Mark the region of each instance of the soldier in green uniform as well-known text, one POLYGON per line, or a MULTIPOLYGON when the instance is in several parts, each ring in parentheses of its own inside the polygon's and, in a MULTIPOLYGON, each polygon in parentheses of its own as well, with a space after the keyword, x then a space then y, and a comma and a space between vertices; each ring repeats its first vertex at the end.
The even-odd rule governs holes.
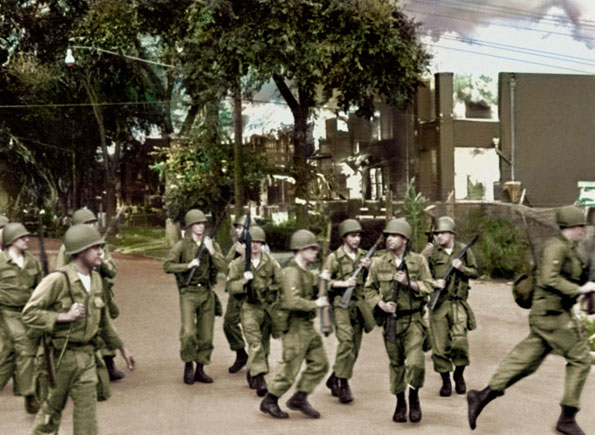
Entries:
POLYGON ((107 309, 107 305, 100 275, 94 269, 100 266, 104 241, 96 229, 88 225, 75 225, 68 229, 64 237, 65 253, 74 257, 72 262, 44 278, 34 291, 23 311, 23 320, 27 326, 49 334, 56 363, 56 386, 49 388, 48 394, 35 418, 33 434, 57 434, 63 411, 69 396, 73 398, 73 434, 93 435, 98 433, 96 408, 97 396, 97 382, 96 355, 99 337, 111 348, 119 349, 130 370, 135 368, 135 359, 124 345, 113 325, 107 309))
POLYGON ((204 235, 207 219, 203 212, 197 209, 192 209, 186 213, 185 218, 186 236, 175 244, 164 259, 163 267, 165 272, 175 274, 177 284, 179 292, 181 319, 180 338, 181 345, 180 356, 185 365, 183 379, 185 383, 190 385, 195 382, 212 383, 213 379, 204 372, 204 365, 209 365, 213 347, 213 332, 216 306, 218 302, 217 297, 213 290, 217 277, 218 271, 225 273, 227 269, 225 259, 218 244, 210 238, 204 235), (206 249, 205 254, 200 261, 196 257, 197 252, 203 242, 206 249), (184 284, 192 268, 197 268, 188 286, 184 284), (196 371, 192 362, 196 361, 196 371))
POLYGON ((249 353, 247 378, 250 387, 256 389, 258 396, 264 396, 267 391, 267 385, 264 377, 269 371, 268 356, 270 352, 270 337, 274 333, 272 320, 278 304, 282 270, 278 262, 268 254, 262 252, 262 248, 266 240, 265 232, 259 227, 250 227, 251 243, 251 271, 245 271, 245 260, 241 257, 236 259, 231 263, 228 275, 227 286, 230 296, 238 297, 242 302, 241 309, 241 323, 248 345, 249 353), (251 285, 251 295, 247 294, 246 283, 251 285))
POLYGON ((464 248, 463 244, 455 240, 455 221, 446 215, 438 219, 437 226, 434 232, 437 243, 429 245, 429 249, 423 251, 428 253, 430 270, 435 280, 436 287, 446 289, 442 291, 435 308, 429 315, 430 327, 430 334, 432 345, 432 358, 434 365, 434 370, 441 375, 443 383, 439 392, 440 396, 446 397, 452 395, 452 386, 450 376, 454 366, 453 378, 455 382, 455 389, 458 394, 464 394, 466 390, 466 385, 463 374, 465 367, 469 365, 469 347, 467 332, 476 328, 475 317, 467 301, 469 289, 469 280, 478 278, 478 269, 474 254, 469 249, 462 259, 453 258, 464 248), (447 283, 441 278, 452 263, 453 273, 447 283))
POLYGON ((41 264, 37 258, 28 252, 29 233, 21 223, 10 223, 5 226, 3 233, 5 250, 0 254, 0 327, 3 331, 2 355, 0 357, 0 373, 3 373, 3 385, 7 382, 14 370, 18 393, 25 397, 25 408, 28 413, 35 414, 39 409, 39 404, 34 394, 34 363, 38 345, 38 341, 26 336, 27 329, 22 320, 22 312, 34 289, 41 281, 43 276, 41 264))
MULTIPOLYGON (((233 364, 227 369, 231 373, 236 373, 242 369, 246 364, 248 360, 248 355, 245 349, 245 343, 242 332, 241 323, 241 310, 243 299, 240 295, 234 295, 230 293, 228 299, 223 322, 224 333, 229 344, 231 350, 236 353, 236 358, 233 364)), ((227 265, 239 257, 243 257, 246 249, 245 244, 241 237, 246 219, 245 215, 236 219, 234 223, 234 230, 236 234, 236 239, 225 258, 227 265)), ((229 292, 227 284, 225 290, 229 292)), ((251 224, 255 223, 251 220, 251 224)))
MULTIPOLYGON (((15 365, 15 358, 10 341, 3 328, 0 327, 0 361, 3 361, 0 365, 0 391, 2 391, 14 373, 15 365)), ((9 223, 9 219, 5 215, 0 215, 0 253, 2 253, 3 249, 2 235, 4 227, 9 223)), ((13 383, 13 391, 18 393, 18 389, 16 386, 16 377, 13 383)))
POLYGON ((379 322, 384 328, 385 346, 389 359, 389 371, 390 391, 397 396, 397 403, 393 418, 394 422, 407 422, 407 405, 405 393, 409 384, 409 418, 411 422, 420 422, 422 415, 418 390, 423 387, 425 375, 425 363, 423 347, 427 332, 427 327, 423 319, 424 309, 428 296, 432 291, 433 283, 426 258, 418 254, 408 251, 405 261, 405 267, 401 266, 412 232, 411 225, 403 218, 390 220, 384 230, 387 251, 381 256, 375 258, 369 271, 364 290, 366 299, 379 315, 379 322), (387 317, 396 313, 396 344, 387 340, 387 317), (391 301, 395 280, 400 286, 397 301, 391 301))
POLYGON ((372 259, 364 259, 366 252, 360 248, 362 228, 359 222, 353 219, 347 219, 339 224, 339 234, 343 241, 342 245, 328 256, 323 269, 331 274, 329 284, 331 302, 334 307, 334 319, 335 331, 338 343, 333 371, 326 384, 334 396, 338 396, 340 403, 348 403, 354 400, 348 381, 353 376, 353 368, 360 350, 364 327, 364 321, 356 303, 364 298, 363 287, 366 275, 362 272, 357 278, 349 278, 361 261, 366 270, 370 267, 372 259), (345 289, 356 285, 348 309, 337 306, 345 289))
POLYGON ((288 414, 280 409, 277 399, 287 392, 295 381, 303 362, 306 362, 305 368, 297 382, 296 391, 286 404, 291 410, 298 410, 313 418, 319 418, 321 414, 308 403, 307 397, 323 379, 329 368, 328 361, 321 337, 315 328, 313 321, 316 315, 316 310, 329 305, 328 297, 317 297, 316 276, 306 267, 316 259, 320 248, 315 235, 307 230, 298 230, 291 236, 290 249, 296 253, 283 270, 282 285, 283 292, 281 310, 278 317, 282 343, 282 359, 268 388, 268 392, 260 405, 260 410, 277 418, 288 418, 288 414))
POLYGON ((535 372, 550 352, 564 357, 567 361, 564 395, 560 403, 562 410, 555 429, 564 434, 584 434, 574 418, 580 407, 580 396, 591 367, 588 339, 583 330, 579 320, 571 309, 580 295, 595 291, 595 282, 585 280, 586 265, 584 260, 577 250, 577 244, 586 236, 584 213, 577 207, 569 206, 556 209, 556 219, 560 229, 560 233, 545 243, 541 251, 537 267, 536 282, 529 319, 530 332, 528 337, 515 346, 500 364, 490 380, 488 386, 481 391, 471 390, 467 394, 469 422, 471 429, 475 429, 477 418, 485 406, 497 397, 503 395, 506 389, 523 378, 535 372))
MULTIPOLYGON (((98 271, 102 279, 108 310, 112 319, 116 319, 119 315, 120 311, 114 299, 113 284, 112 279, 117 275, 117 265, 113 259, 108 249, 107 245, 104 245, 102 261, 98 271)), ((116 354, 114 349, 110 349, 102 345, 102 354, 111 381, 119 380, 125 377, 124 373, 116 368, 114 360, 116 354)), ((74 212, 72 218, 72 225, 85 224, 97 227, 97 218, 95 214, 87 208, 81 208, 74 212)), ((68 264, 72 261, 72 257, 65 253, 65 247, 63 243, 59 249, 56 260, 56 269, 60 268, 68 264)))

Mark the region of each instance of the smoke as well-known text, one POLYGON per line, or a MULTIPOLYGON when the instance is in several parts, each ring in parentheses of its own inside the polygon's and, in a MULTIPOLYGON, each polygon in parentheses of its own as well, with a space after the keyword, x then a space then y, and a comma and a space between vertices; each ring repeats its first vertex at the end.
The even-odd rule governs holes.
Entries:
POLYGON ((583 42, 590 48, 595 47, 595 0, 535 0, 529 1, 507 0, 408 0, 403 3, 406 13, 416 18, 422 25, 421 31, 437 41, 443 33, 453 32, 462 37, 472 37, 480 28, 493 25, 528 28, 539 22, 544 38, 549 34, 567 34, 575 39, 583 42))

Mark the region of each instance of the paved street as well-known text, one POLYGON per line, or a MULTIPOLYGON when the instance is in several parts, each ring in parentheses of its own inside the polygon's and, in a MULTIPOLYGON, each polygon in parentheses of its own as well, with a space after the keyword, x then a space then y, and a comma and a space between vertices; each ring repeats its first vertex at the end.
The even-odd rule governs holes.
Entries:
MULTIPOLYGON (((114 289, 122 312, 115 324, 138 361, 137 371, 126 373, 126 378, 112 385, 112 399, 97 405, 101 434, 384 434, 396 431, 404 431, 422 434, 468 434, 466 397, 454 394, 451 398, 439 398, 440 376, 433 371, 428 353, 426 384, 420 394, 424 420, 419 424, 395 424, 391 419, 395 403, 387 388, 387 360, 379 328, 365 336, 352 384, 355 402, 341 406, 322 384, 311 397, 311 402, 323 414, 320 420, 312 420, 290 410, 290 420, 277 421, 258 410, 260 400, 245 383, 245 370, 231 376, 227 370, 235 356, 229 349, 222 330, 222 317, 216 320, 215 349, 211 363, 205 371, 216 380, 212 385, 198 384, 189 386, 182 383, 183 364, 179 358, 178 328, 179 324, 178 297, 173 275, 163 273, 161 262, 140 257, 114 254, 120 268, 114 289)), ((536 374, 519 382, 502 397, 489 405, 479 419, 476 434, 552 434, 560 409, 558 403, 563 391, 564 359, 550 355, 536 374)), ((479 328, 471 333, 472 364, 466 373, 468 387, 483 388, 500 360, 528 332, 527 311, 516 308, 509 287, 500 283, 474 282, 470 301, 477 315, 479 328)), ((13 398, 10 383, 0 394, 1 423, 0 434, 30 434, 33 417, 25 413, 22 398, 13 398)), ((595 382, 593 369, 582 396, 583 408, 577 419, 587 434, 595 434, 595 382)), ((60 434, 72 433, 72 402, 65 409, 60 434)), ((270 360, 273 372, 280 358, 280 342, 274 340, 270 360)), ((336 339, 332 336, 324 340, 332 364, 336 339)), ((216 289, 225 306, 222 277, 216 289)), ((58 246, 55 241, 47 244, 54 255, 58 246)), ((289 393, 279 401, 284 410, 289 393)), ((116 363, 122 370, 124 362, 119 355, 116 363)))

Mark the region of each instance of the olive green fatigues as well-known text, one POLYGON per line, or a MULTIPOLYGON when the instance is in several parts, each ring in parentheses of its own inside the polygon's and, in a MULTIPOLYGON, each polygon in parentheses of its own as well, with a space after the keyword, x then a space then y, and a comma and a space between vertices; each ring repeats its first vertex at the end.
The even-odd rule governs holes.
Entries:
MULTIPOLYGON (((467 332, 476 328, 475 316, 467 301, 469 290, 469 279, 474 279, 478 277, 478 269, 474 254, 469 249, 461 259, 464 266, 464 272, 454 269, 445 289, 443 289, 434 310, 429 312, 430 330, 430 335, 432 343, 432 357, 435 372, 444 373, 452 371, 454 366, 466 366, 470 364, 467 332)), ((456 256, 465 247, 461 242, 455 242, 450 255, 445 248, 438 244, 434 245, 433 252, 429 259, 430 271, 435 279, 440 279, 452 263, 456 256)))
POLYGON ((314 324, 314 319, 316 315, 316 301, 317 297, 316 278, 313 273, 300 267, 294 257, 283 270, 282 283, 283 292, 281 305, 282 309, 278 318, 284 318, 278 323, 282 333, 282 360, 277 368, 274 378, 268 387, 268 391, 275 396, 280 397, 292 386, 304 361, 306 365, 296 385, 296 391, 310 394, 321 381, 330 368, 321 337, 316 330, 314 324))
MULTIPOLYGON (((241 323, 241 309, 243 302, 243 298, 239 295, 235 295, 230 292, 228 299, 223 322, 223 330, 230 347, 231 351, 237 351, 245 348, 245 343, 240 325, 241 323)), ((230 263, 240 256, 235 249, 237 242, 235 242, 225 258, 227 264, 232 264, 230 263)), ((229 292, 228 286, 226 284, 225 291, 229 292)))
POLYGON ((247 301, 246 292, 242 280, 245 269, 245 260, 240 257, 231 263, 228 275, 227 286, 230 295, 241 301, 241 323, 248 346, 248 357, 247 367, 251 376, 269 373, 268 356, 270 352, 270 335, 277 335, 273 330, 273 324, 272 320, 278 307, 282 270, 278 262, 270 255, 262 253, 260 261, 257 267, 252 266, 253 277, 251 286, 257 300, 253 301, 247 301))
POLYGON ((56 365, 56 388, 49 388, 48 394, 35 418, 33 434, 52 434, 57 433, 68 396, 72 397, 74 403, 73 418, 73 434, 98 434, 96 409, 97 393, 96 351, 98 350, 98 339, 103 340, 112 349, 120 348, 123 344, 110 318, 100 276, 96 271, 92 271, 90 292, 86 292, 73 263, 58 269, 65 271, 70 282, 70 292, 63 273, 51 273, 37 287, 23 310, 23 320, 27 326, 50 334, 56 365), (86 317, 70 323, 57 323, 58 313, 67 313, 74 302, 83 303, 86 308, 86 317), (65 352, 58 366, 59 355, 65 345, 65 352))
POLYGON ((350 379, 353 374, 353 368, 357 359, 361 345, 364 327, 364 321, 356 303, 364 299, 363 287, 366 275, 365 270, 360 273, 357 280, 357 284, 347 309, 341 308, 338 304, 346 288, 332 287, 336 281, 343 281, 348 279, 364 257, 367 252, 361 249, 357 249, 354 258, 350 257, 341 246, 327 257, 324 268, 330 272, 331 278, 328 285, 330 301, 333 305, 333 317, 335 328, 335 332, 338 342, 333 370, 336 376, 340 378, 350 379))
POLYGON ((427 327, 423 319, 423 312, 428 296, 432 290, 433 283, 426 259, 417 253, 408 252, 406 259, 406 265, 411 281, 416 281, 419 286, 419 292, 415 292, 406 286, 401 286, 397 300, 396 344, 391 343, 386 340, 386 322, 388 315, 376 305, 381 301, 389 302, 392 296, 394 277, 398 267, 392 252, 387 250, 383 255, 374 259, 369 271, 364 290, 366 299, 377 315, 379 325, 383 326, 385 347, 389 358, 389 374, 390 390, 393 395, 404 392, 409 384, 416 389, 423 387, 425 376, 425 363, 423 346, 427 333, 427 327))
POLYGON ((180 336, 181 347, 180 352, 180 358, 185 362, 195 361, 200 364, 209 365, 213 346, 213 332, 216 306, 218 302, 217 297, 213 290, 218 271, 226 273, 226 264, 220 248, 214 241, 215 255, 212 256, 206 251, 189 285, 185 287, 184 283, 189 272, 188 265, 196 256, 199 246, 191 237, 185 237, 172 247, 164 260, 163 267, 165 272, 175 274, 177 286, 179 291, 181 319, 180 336))
POLYGON ((537 282, 533 297, 533 301, 529 317, 530 332, 528 337, 515 346, 501 363, 489 382, 490 389, 500 393, 521 379, 535 372, 549 353, 562 356, 567 360, 564 395, 559 404, 580 409, 580 396, 590 370, 591 364, 588 341, 579 319, 571 311, 579 296, 578 287, 585 279, 586 263, 577 250, 577 245, 560 234, 545 243, 540 256, 537 271, 537 282))
POLYGON ((0 327, 2 331, 2 342, 0 350, 0 387, 4 387, 14 372, 18 393, 25 396, 34 394, 34 363, 38 345, 38 341, 27 336, 26 332, 28 328, 22 321, 22 311, 34 290, 43 277, 40 261, 29 252, 24 252, 24 260, 22 268, 14 262, 8 251, 4 250, 0 255, 0 327))

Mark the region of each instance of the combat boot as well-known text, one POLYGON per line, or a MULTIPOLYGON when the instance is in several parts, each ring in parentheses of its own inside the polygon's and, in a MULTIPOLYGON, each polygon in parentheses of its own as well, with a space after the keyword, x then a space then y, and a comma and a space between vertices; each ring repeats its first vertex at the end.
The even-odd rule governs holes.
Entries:
POLYGON ((443 383, 441 388, 438 394, 442 397, 447 397, 451 396, 452 392, 452 386, 450 376, 450 372, 442 372, 444 373, 440 373, 442 380, 443 383))
POLYGON ((205 383, 213 383, 213 379, 204 372, 204 365, 197 362, 196 369, 196 371, 194 375, 194 380, 198 382, 205 383))
POLYGON ((467 393, 468 411, 468 418, 470 427, 473 431, 476 427, 476 421, 485 406, 490 402, 502 394, 502 393, 493 391, 489 386, 480 391, 476 390, 471 390, 467 393))
POLYGON ((463 375, 464 369, 465 371, 465 366, 456 366, 453 376, 453 378, 455 382, 455 390, 457 394, 465 394, 466 390, 466 384, 463 375))
POLYGON ((585 435, 584 431, 579 427, 575 419, 575 416, 578 411, 577 408, 561 405, 562 411, 556 426, 556 430, 561 433, 567 435, 585 435))
POLYGON ((404 391, 396 394, 397 398, 397 402, 395 410, 393 416, 393 421, 398 423, 403 422, 407 422, 407 405, 404 391))
POLYGON ((278 405, 278 397, 270 393, 268 393, 261 402, 260 407, 261 412, 266 413, 264 414, 269 414, 273 417, 279 419, 286 419, 290 416, 286 412, 282 411, 278 405))
POLYGON ((248 385, 250 389, 256 389, 254 378, 255 377, 252 377, 248 369, 246 372, 246 377, 248 385))
POLYGON ((336 377, 334 372, 332 372, 326 382, 326 387, 330 389, 333 397, 337 397, 338 395, 338 378, 336 377))
POLYGON ((25 398, 25 409, 27 413, 32 414, 37 414, 40 408, 40 404, 36 397, 33 395, 27 395, 25 398))
POLYGON ((254 380, 254 386, 256 390, 257 396, 261 397, 265 396, 268 391, 267 386, 267 384, 263 374, 262 373, 253 378, 254 380))
POLYGON ((338 382, 338 398, 341 403, 348 403, 353 402, 354 398, 349 385, 348 379, 344 378, 337 378, 338 382))
POLYGON ((295 392, 291 398, 286 402, 287 407, 293 410, 298 410, 308 416, 312 418, 319 418, 320 414, 317 410, 313 408, 307 399, 307 394, 302 392, 295 392))
POLYGON ((185 363, 183 380, 185 384, 191 385, 195 382, 194 375, 194 369, 193 362, 187 362, 185 363))
POLYGON ((409 389, 409 419, 412 423, 416 423, 422 420, 422 413, 419 398, 419 390, 411 387, 409 389))
POLYGON ((114 358, 113 356, 104 356, 103 359, 106 365, 106 367, 108 371, 110 381, 116 381, 121 379, 125 377, 125 374, 121 371, 120 371, 115 367, 114 358))
POLYGON ((236 373, 241 370, 241 368, 245 366, 248 360, 248 355, 244 349, 245 348, 242 348, 236 351, 236 359, 232 365, 228 369, 229 373, 236 373))

